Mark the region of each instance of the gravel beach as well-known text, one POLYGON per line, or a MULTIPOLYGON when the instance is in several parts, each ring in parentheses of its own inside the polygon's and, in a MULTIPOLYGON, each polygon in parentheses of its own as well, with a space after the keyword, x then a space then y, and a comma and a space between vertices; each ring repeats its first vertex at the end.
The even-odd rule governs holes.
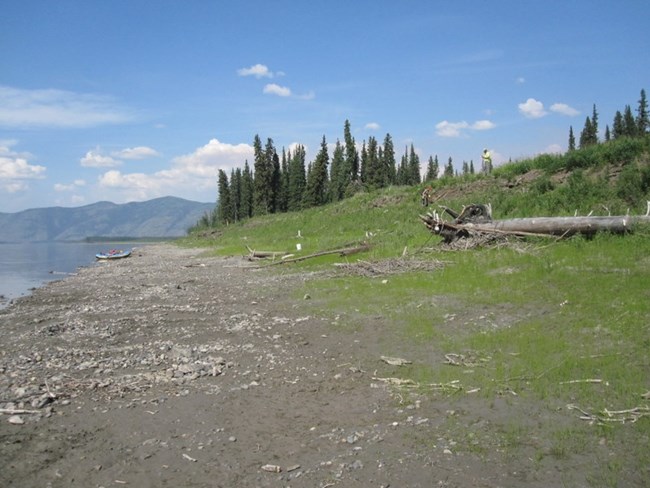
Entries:
MULTIPOLYGON (((403 487, 558 486, 564 467, 535 465, 523 451, 520 457, 504 460, 503 453, 460 450, 449 426, 455 422, 472 435, 486 435, 490 421, 511 411, 503 399, 495 399, 488 410, 471 395, 421 395, 416 388, 397 388, 390 380, 399 377, 400 358, 381 358, 387 344, 398 344, 394 326, 379 315, 355 317, 353 326, 344 323, 348 318, 317 307, 319 296, 308 297, 293 291, 317 275, 297 272, 288 266, 262 269, 240 257, 209 257, 201 250, 158 244, 137 249, 131 257, 80 269, 77 274, 49 284, 0 311, 0 485, 4 487, 280 487, 403 487)), ((417 360, 444 362, 444 358, 421 356, 417 360)))
POLYGON ((397 399, 385 382, 372 380, 396 367, 380 362, 372 339, 359 332, 337 332, 329 320, 303 313, 300 299, 291 298, 291 285, 310 277, 252 268, 245 259, 204 257, 202 251, 153 244, 137 250, 132 257, 82 269, 75 275, 50 284, 0 311, 0 485, 4 487, 217 486, 431 486, 448 479, 451 472, 465 479, 461 467, 440 469, 416 437, 432 426, 419 399, 397 399))

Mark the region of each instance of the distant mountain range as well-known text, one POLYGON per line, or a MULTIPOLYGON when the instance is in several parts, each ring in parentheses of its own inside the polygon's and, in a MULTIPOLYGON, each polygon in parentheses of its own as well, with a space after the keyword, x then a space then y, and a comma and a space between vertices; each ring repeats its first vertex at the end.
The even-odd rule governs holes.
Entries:
POLYGON ((201 203, 174 197, 163 197, 147 201, 118 204, 107 202, 100 202, 75 208, 55 207, 30 209, 15 213, 0 213, 0 242, 78 241, 96 237, 121 238, 171 238, 186 235, 188 229, 197 223, 203 215, 212 211, 215 207, 215 203, 201 203))

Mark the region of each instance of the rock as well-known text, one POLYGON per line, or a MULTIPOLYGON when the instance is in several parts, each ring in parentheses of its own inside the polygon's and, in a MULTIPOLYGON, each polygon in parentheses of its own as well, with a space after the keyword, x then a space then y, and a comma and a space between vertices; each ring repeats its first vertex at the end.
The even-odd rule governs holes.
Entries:
POLYGON ((32 400, 31 404, 33 408, 40 409, 53 402, 55 398, 49 394, 48 393, 44 393, 39 397, 32 400))
POLYGON ((13 415, 8 418, 8 422, 11 424, 16 425, 23 425, 25 422, 23 418, 21 416, 17 415, 13 415))
POLYGON ((364 466, 361 460, 356 460, 348 466, 350 470, 355 470, 362 469, 364 466))

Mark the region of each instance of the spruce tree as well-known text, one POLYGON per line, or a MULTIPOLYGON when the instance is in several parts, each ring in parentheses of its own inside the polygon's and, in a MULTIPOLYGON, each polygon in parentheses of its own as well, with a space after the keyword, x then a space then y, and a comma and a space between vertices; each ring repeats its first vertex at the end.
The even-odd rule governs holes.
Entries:
POLYGON ((621 112, 617 111, 614 118, 612 130, 612 136, 614 140, 615 140, 625 135, 624 121, 621 112))
POLYGON ((272 181, 272 166, 268 161, 266 152, 263 150, 261 140, 257 134, 254 139, 254 174, 253 215, 261 215, 270 213, 271 209, 272 181))
POLYGON ((647 133, 650 128, 650 117, 648 111, 648 102, 646 98, 646 94, 644 89, 642 89, 640 95, 640 99, 638 103, 637 118, 636 117, 638 135, 643 136, 647 133))
POLYGON ((241 178, 241 168, 236 168, 231 171, 230 184, 230 189, 233 221, 235 222, 241 220, 241 178))
POLYGON ((253 213, 254 185, 253 176, 248 162, 246 159, 242 174, 241 191, 240 218, 244 219, 252 217, 253 213))
POLYGON ((279 186, 281 182, 280 177, 280 162, 272 138, 267 138, 264 150, 264 157, 268 179, 268 189, 266 194, 267 202, 267 213, 276 213, 278 196, 280 192, 279 186))
POLYGON ((611 140, 611 135, 609 125, 606 125, 606 127, 604 137, 605 141, 608 142, 611 140))
POLYGON ((271 212, 275 213, 280 211, 280 204, 282 192, 282 178, 280 160, 274 147, 271 156, 271 172, 272 176, 271 181, 271 212))
POLYGON ((421 182, 421 168, 419 156, 415 152, 413 144, 411 142, 408 163, 408 171, 409 185, 419 185, 421 182))
POLYGON ((367 153, 365 140, 363 140, 362 147, 360 157, 360 172, 359 176, 362 183, 368 185, 368 178, 367 174, 368 170, 368 153, 367 153))
POLYGON ((569 136, 568 147, 568 151, 573 151, 576 149, 575 142, 575 137, 574 135, 572 126, 570 126, 569 136))
POLYGON ((330 170, 330 185, 329 189, 330 193, 330 200, 335 202, 344 198, 346 188, 349 180, 346 176, 345 158, 344 149, 339 140, 337 140, 332 159, 330 170))
POLYGON ((590 117, 587 117, 585 123, 585 124, 580 136, 580 148, 584 148, 588 146, 593 144, 592 136, 593 132, 593 128, 592 123, 590 117))
POLYGON ((288 202, 287 206, 289 211, 299 211, 302 207, 302 202, 306 184, 306 171, 305 164, 306 152, 304 146, 299 145, 294 149, 294 153, 289 162, 289 174, 288 197, 288 202))
POLYGON ((227 175, 222 169, 218 169, 218 191, 219 195, 218 214, 218 219, 220 224, 227 224, 231 222, 233 213, 229 184, 227 175))
POLYGON ((308 175, 304 198, 304 203, 306 207, 320 206, 327 203, 328 175, 328 170, 329 158, 326 140, 324 135, 321 144, 321 148, 312 165, 311 170, 308 175))
POLYGON ((632 113, 630 105, 626 105, 625 108, 623 118, 624 135, 630 137, 635 137, 638 133, 638 128, 637 123, 632 113))
POLYGON ((345 181, 346 189, 350 182, 359 180, 359 156, 354 139, 351 134, 350 124, 349 120, 346 120, 344 127, 345 158, 345 181))
POLYGON ((470 174, 475 174, 475 170, 473 162, 473 160, 470 160, 470 166, 469 170, 470 174))
POLYGON ((290 156, 290 152, 288 156, 284 148, 282 150, 281 167, 280 172, 281 176, 280 191, 278 199, 278 212, 286 212, 288 204, 288 194, 289 180, 288 159, 290 156))
POLYGON ((378 150, 378 144, 376 138, 370 135, 366 149, 365 174, 365 183, 371 188, 381 188, 382 178, 378 150))
POLYGON ((378 175, 377 180, 380 186, 383 187, 387 186, 387 176, 385 172, 383 151, 383 147, 378 144, 377 153, 377 161, 378 175))
POLYGON ((438 158, 436 154, 435 159, 431 156, 429 157, 427 166, 427 170, 425 179, 428 181, 433 181, 437 179, 439 170, 438 158))
POLYGON ((591 121, 590 144, 599 144, 598 127, 598 114, 596 109, 596 105, 594 103, 592 114, 591 121))
POLYGON ((382 159, 382 163, 384 175, 383 187, 385 187, 396 183, 396 168, 395 153, 392 139, 389 133, 387 133, 384 140, 382 159))
POLYGON ((379 159, 379 144, 373 135, 368 138, 368 146, 366 149, 366 156, 367 160, 366 165, 366 182, 370 188, 381 188, 383 185, 384 176, 382 171, 381 162, 379 159))

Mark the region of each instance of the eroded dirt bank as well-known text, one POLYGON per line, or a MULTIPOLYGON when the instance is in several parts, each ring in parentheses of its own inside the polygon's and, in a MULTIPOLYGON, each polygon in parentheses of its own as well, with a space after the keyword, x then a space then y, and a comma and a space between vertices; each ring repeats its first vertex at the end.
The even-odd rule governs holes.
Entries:
MULTIPOLYGON (((50 284, 0 312, 0 487, 126 487, 373 486, 553 486, 560 475, 555 467, 525 470, 518 461, 503 464, 498 456, 457 451, 453 435, 442 426, 450 416, 459 415, 459 400, 426 398, 414 392, 397 392, 377 378, 394 376, 396 366, 379 361, 381 320, 373 317, 368 324, 345 330, 332 325, 331 320, 304 312, 304 302, 291 295, 291 286, 310 277, 273 270, 252 270, 242 259, 205 257, 199 251, 154 244, 137 250, 131 258, 81 269, 77 275, 50 284)), ((466 421, 480 426, 480 415, 466 421)))

